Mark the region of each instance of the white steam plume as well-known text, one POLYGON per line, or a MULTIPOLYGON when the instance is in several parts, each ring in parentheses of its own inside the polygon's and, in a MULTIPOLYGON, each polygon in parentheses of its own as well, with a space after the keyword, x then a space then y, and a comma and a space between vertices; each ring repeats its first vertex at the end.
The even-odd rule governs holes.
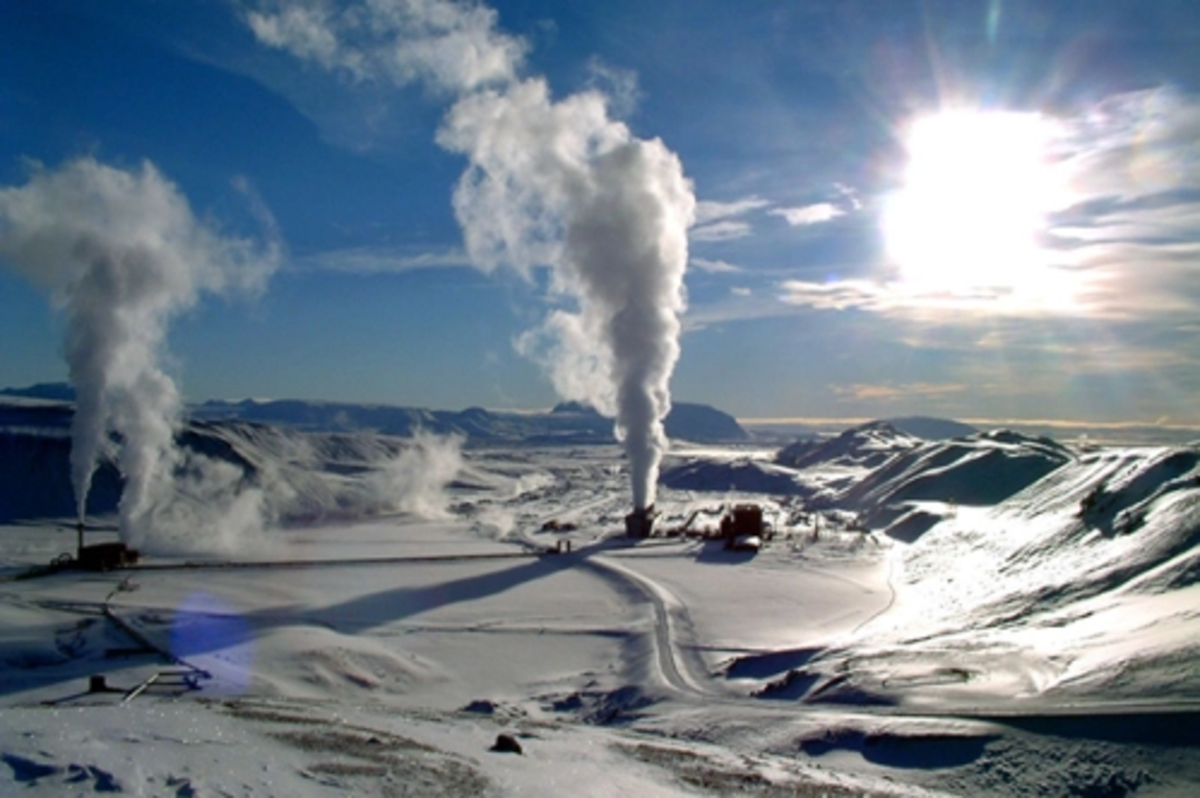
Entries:
MULTIPOLYGON (((575 301, 578 310, 553 312, 540 332, 552 342, 545 350, 556 389, 567 398, 586 400, 614 417, 630 463, 635 507, 653 504, 658 466, 666 442, 661 423, 670 408, 669 379, 679 355, 680 314, 684 308, 683 278, 687 260, 687 234, 696 202, 678 158, 658 140, 636 140, 625 125, 609 118, 607 96, 591 90, 554 102, 543 79, 516 80, 521 43, 495 30, 496 14, 475 3, 446 0, 372 0, 336 10, 320 0, 298 3, 269 3, 246 15, 247 23, 262 42, 356 79, 386 79, 402 85, 416 79, 460 95, 437 136, 442 147, 465 155, 471 163, 455 192, 455 208, 473 261, 486 271, 506 263, 524 274, 537 267, 551 267, 553 291, 575 301)), ((537 336, 529 336, 526 351, 531 350, 537 336)))
POLYGON ((82 521, 93 471, 116 433, 117 463, 125 482, 120 505, 122 537, 139 545, 150 541, 159 525, 182 512, 171 504, 193 497, 191 516, 223 508, 243 518, 257 499, 239 494, 236 478, 180 451, 173 439, 180 420, 181 401, 173 380, 159 367, 167 328, 174 315, 194 305, 203 292, 259 291, 279 260, 275 247, 222 236, 196 219, 183 195, 148 162, 130 171, 104 165, 89 157, 70 162, 53 171, 37 167, 26 185, 0 189, 0 259, 50 292, 68 321, 64 351, 78 398, 72 432, 72 476, 79 516, 82 521))
POLYGON ((578 302, 578 312, 556 311, 541 329, 551 340, 548 366, 558 392, 567 398, 586 401, 616 418, 617 431, 630 463, 634 507, 644 508, 654 503, 659 461, 666 446, 662 422, 670 408, 669 379, 679 356, 680 315, 685 307, 683 281, 687 259, 687 232, 694 210, 694 196, 677 157, 658 140, 637 140, 623 124, 608 119, 605 95, 589 91, 554 103, 543 80, 526 80, 503 92, 489 91, 465 97, 450 112, 438 137, 443 147, 466 154, 472 163, 456 189, 455 206, 472 259, 486 269, 507 262, 523 272, 540 265, 553 267, 552 287, 578 302))
POLYGON ((370 511, 400 511, 428 519, 445 518, 448 514, 446 488, 462 468, 461 438, 453 436, 439 437, 429 433, 419 432, 413 436, 412 445, 405 448, 395 457, 368 474, 366 478, 370 511))

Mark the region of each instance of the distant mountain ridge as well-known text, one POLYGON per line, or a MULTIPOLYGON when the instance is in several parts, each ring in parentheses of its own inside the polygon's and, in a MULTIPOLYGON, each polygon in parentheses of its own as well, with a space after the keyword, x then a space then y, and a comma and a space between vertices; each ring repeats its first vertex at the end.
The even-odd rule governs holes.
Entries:
MULTIPOLYGON (((369 431, 408 438, 418 430, 438 434, 458 434, 480 443, 572 444, 609 443, 614 441, 613 421, 589 407, 576 402, 563 402, 547 412, 493 411, 477 406, 460 411, 436 410, 388 405, 300 400, 246 400, 240 401, 212 400, 187 408, 190 418, 200 421, 234 420, 285 426, 308 432, 346 432, 369 431)), ((748 440, 749 435, 731 415, 706 405, 676 402, 663 424, 669 438, 699 442, 728 442, 748 440)), ((75 390, 67 384, 39 384, 28 388, 0 390, 0 396, 73 402, 75 390)))
MULTIPOLYGON (((560 404, 551 410, 539 412, 497 411, 474 407, 459 411, 433 410, 381 405, 290 400, 264 401, 247 400, 237 403, 210 401, 191 408, 192 418, 208 420, 231 419, 289 426, 311 432, 345 432, 367 430, 389 435, 408 436, 419 430, 440 434, 462 434, 471 440, 536 444, 607 443, 614 441, 613 421, 590 408, 573 403, 560 404)), ((714 408, 688 403, 675 403, 664 424, 668 437, 701 442, 740 441, 750 437, 733 417, 714 408)))
POLYGON ((39 383, 25 388, 6 388, 0 389, 0 396, 5 396, 19 398, 72 402, 76 399, 74 387, 66 383, 39 383))

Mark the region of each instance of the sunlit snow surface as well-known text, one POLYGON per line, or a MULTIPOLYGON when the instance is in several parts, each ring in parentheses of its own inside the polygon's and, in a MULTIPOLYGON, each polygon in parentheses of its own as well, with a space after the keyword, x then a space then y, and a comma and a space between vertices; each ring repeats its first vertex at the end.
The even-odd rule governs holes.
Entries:
POLYGON ((715 531, 724 504, 760 501, 777 534, 758 554, 725 552, 719 543, 685 536, 632 543, 619 535, 628 506, 626 473, 616 447, 469 449, 444 521, 397 515, 286 528, 234 560, 150 557, 138 571, 14 578, 74 547, 74 530, 43 521, 3 527, 0 593, 0 793, 60 795, 115 788, 143 795, 569 794, 1185 794, 1200 777, 1196 699, 1199 456, 1194 449, 1109 449, 1082 453, 1004 433, 934 445, 872 429, 797 463, 764 449, 676 446, 659 491, 660 526, 715 531), (190 691, 168 676, 125 704, 122 697, 157 672, 205 674, 190 691), (488 751, 500 732, 517 737, 523 756, 488 751), (115 692, 87 694, 88 678, 99 673, 115 692), (1029 485, 1000 502, 988 493, 1023 481, 1029 485), (570 541, 570 553, 537 556, 570 541))

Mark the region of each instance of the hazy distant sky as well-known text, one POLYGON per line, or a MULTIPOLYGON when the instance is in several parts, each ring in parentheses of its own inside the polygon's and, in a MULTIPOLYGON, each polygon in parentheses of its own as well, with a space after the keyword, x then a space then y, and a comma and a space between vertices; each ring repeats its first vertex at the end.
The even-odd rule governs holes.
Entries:
MULTIPOLYGON (((1200 4, 1190 0, 1071 1, 769 0, 499 0, 497 29, 523 44, 522 75, 545 75, 557 97, 601 87, 638 137, 658 138, 679 155, 700 201, 691 233, 683 352, 672 384, 675 399, 710 403, 742 417, 865 417, 921 413, 965 417, 1200 423, 1200 317, 1200 4)), ((254 34, 249 14, 279 4, 236 0, 84 2, 42 0, 0 4, 0 186, 22 185, 34 160, 51 169, 79 155, 130 168, 148 159, 185 194, 197 215, 239 236, 263 234, 259 202, 273 215, 287 254, 259 300, 208 300, 171 328, 171 367, 189 400, 252 396, 364 401, 439 407, 545 407, 556 401, 550 381, 514 344, 554 303, 543 273, 480 272, 468 264, 450 198, 466 161, 438 147, 435 134, 454 97, 426 83, 400 88, 365 71, 326 69, 254 34)), ((38 289, 0 269, 0 386, 65 380, 61 320, 38 289)))

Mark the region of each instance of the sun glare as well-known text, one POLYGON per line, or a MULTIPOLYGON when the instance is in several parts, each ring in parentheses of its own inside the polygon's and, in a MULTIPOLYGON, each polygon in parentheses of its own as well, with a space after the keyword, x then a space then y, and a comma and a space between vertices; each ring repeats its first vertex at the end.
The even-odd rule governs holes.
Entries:
POLYGON ((903 188, 892 197, 885 211, 884 231, 888 254, 901 271, 903 283, 914 291, 965 294, 988 293, 1033 302, 1047 290, 1047 254, 1039 244, 1047 213, 1059 204, 1060 195, 1048 154, 1052 128, 1042 116, 1033 113, 954 111, 925 117, 913 122, 907 141, 908 161, 903 188))

